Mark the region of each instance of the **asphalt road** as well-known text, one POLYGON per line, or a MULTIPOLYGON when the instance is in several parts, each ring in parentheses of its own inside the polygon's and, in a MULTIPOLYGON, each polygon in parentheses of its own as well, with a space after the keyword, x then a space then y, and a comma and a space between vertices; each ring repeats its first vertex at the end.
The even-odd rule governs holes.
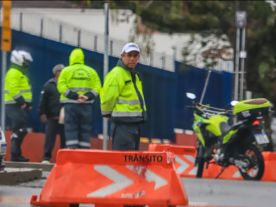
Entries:
MULTIPOLYGON (((188 196, 190 204, 190 206, 207 206, 212 207, 216 206, 253 207, 276 207, 276 182, 264 182, 242 181, 213 180, 207 179, 194 179, 184 178, 182 180, 188 196)), ((29 202, 32 194, 40 194, 43 185, 46 179, 24 183, 16 186, 0 186, 0 207, 30 207, 29 202)))
POLYGON ((189 201, 193 202, 204 203, 208 205, 233 206, 260 207, 276 207, 276 182, 268 182, 246 181, 217 180, 209 179, 193 179, 183 178, 182 180, 188 196, 189 201))

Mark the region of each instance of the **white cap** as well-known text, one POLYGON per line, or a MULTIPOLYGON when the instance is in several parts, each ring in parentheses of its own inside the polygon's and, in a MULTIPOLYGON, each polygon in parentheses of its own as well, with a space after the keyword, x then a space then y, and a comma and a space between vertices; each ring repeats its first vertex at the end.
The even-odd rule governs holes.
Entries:
POLYGON ((124 46, 121 54, 126 53, 128 53, 132 51, 136 51, 140 53, 140 50, 138 45, 132 42, 130 43, 128 43, 124 46))

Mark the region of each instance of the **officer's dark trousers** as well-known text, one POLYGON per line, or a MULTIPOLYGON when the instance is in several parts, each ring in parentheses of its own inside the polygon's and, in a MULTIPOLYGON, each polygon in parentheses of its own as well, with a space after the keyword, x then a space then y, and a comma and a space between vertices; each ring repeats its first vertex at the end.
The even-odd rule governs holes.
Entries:
POLYGON ((64 106, 65 113, 64 130, 65 130, 66 144, 67 148, 90 148, 90 137, 91 125, 92 111, 91 104, 74 104, 69 103, 64 106))
POLYGON ((50 160, 52 156, 52 151, 55 145, 56 140, 56 136, 59 131, 60 135, 60 148, 65 148, 65 141, 64 126, 63 124, 59 124, 59 120, 57 119, 48 119, 46 123, 45 134, 44 151, 43 161, 44 160, 50 160))
POLYGON ((13 133, 11 136, 11 156, 13 157, 22 156, 21 145, 27 133, 27 111, 26 109, 22 110, 21 107, 16 104, 6 104, 6 115, 11 118, 12 124, 12 129, 13 133))
POLYGON ((140 140, 140 125, 135 123, 134 124, 122 123, 116 123, 112 122, 111 127, 112 146, 112 150, 125 151, 139 150, 140 140))

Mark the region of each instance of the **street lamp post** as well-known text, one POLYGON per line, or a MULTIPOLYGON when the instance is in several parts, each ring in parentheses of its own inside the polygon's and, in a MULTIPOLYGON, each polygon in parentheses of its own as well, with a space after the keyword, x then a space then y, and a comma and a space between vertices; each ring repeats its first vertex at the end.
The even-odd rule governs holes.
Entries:
POLYGON ((236 57, 235 64, 235 82, 234 99, 237 100, 238 100, 239 85, 239 73, 241 73, 240 86, 240 95, 239 100, 241 101, 243 100, 243 96, 244 76, 244 59, 245 59, 247 55, 245 50, 246 24, 247 24, 246 19, 246 11, 237 11, 236 14, 236 27, 237 31, 236 42, 236 54, 235 59, 236 57), (239 62, 241 58, 241 72, 239 69, 239 62), (242 35, 239 34, 241 33, 242 35))

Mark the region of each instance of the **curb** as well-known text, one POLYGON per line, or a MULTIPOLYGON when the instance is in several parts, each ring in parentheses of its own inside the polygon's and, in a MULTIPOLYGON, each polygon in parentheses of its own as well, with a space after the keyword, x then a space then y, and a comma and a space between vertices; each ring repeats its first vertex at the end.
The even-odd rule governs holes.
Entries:
POLYGON ((8 168, 25 168, 40 169, 40 170, 50 172, 54 166, 56 164, 44 164, 40 163, 24 162, 4 162, 7 169, 8 168))
POLYGON ((40 169, 19 168, 18 168, 5 168, 5 170, 0 172, 0 185, 14 185, 23 182, 27 182, 32 180, 41 179, 42 177, 42 170, 40 169))

